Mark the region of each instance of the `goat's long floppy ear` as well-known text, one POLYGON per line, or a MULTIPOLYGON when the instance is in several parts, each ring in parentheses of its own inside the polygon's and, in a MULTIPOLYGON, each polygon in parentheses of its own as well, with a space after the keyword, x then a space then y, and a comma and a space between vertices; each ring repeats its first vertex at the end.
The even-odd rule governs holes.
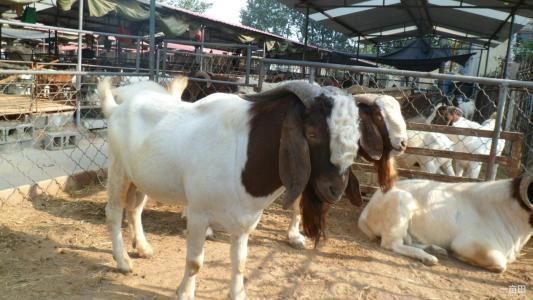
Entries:
POLYGON ((360 206, 363 204, 362 197, 360 190, 360 185, 358 180, 351 170, 349 170, 348 173, 349 175, 348 184, 345 191, 345 195, 350 201, 353 205, 360 206))
POLYGON ((311 169, 311 164, 310 160, 309 147, 303 133, 303 121, 301 116, 304 108, 300 102, 291 106, 286 115, 283 123, 280 141, 279 156, 279 174, 282 182, 286 189, 286 195, 283 204, 283 209, 288 209, 292 207, 295 201, 304 190, 309 180, 311 169))
POLYGON ((377 126, 373 122, 370 109, 361 105, 359 111, 360 121, 360 131, 361 133, 359 143, 361 148, 374 160, 379 160, 383 154, 384 148, 383 139, 381 135, 377 126))

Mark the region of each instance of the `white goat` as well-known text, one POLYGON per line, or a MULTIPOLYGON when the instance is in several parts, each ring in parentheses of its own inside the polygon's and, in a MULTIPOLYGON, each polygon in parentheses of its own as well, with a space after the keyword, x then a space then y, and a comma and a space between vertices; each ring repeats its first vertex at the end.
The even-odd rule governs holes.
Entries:
POLYGON ((358 226, 371 239, 381 236, 381 246, 397 253, 418 259, 429 265, 436 264, 439 259, 423 250, 433 251, 439 254, 446 254, 449 249, 459 259, 495 272, 503 272, 508 264, 515 260, 533 232, 533 176, 511 179, 478 183, 447 183, 425 180, 406 180, 397 182, 396 186, 384 195, 380 190, 374 194, 360 216, 358 226))
MULTIPOLYGON (((455 172, 453 168, 452 159, 441 157, 435 157, 420 155, 406 154, 397 158, 397 162, 399 166, 409 168, 417 164, 418 164, 423 171, 431 173, 442 173, 449 176, 455 176, 455 172)), ((451 140, 444 134, 434 132, 412 131, 411 130, 407 132, 408 134, 408 147, 426 148, 436 150, 445 150, 452 151, 454 146, 451 140)))
POLYGON ((203 264, 205 233, 209 225, 223 228, 231 234, 231 256, 232 266, 231 297, 235 299, 245 299, 243 279, 248 237, 259 221, 263 210, 286 190, 283 207, 292 207, 302 193, 302 214, 306 231, 316 242, 324 233, 327 203, 336 203, 347 186, 349 191, 358 189, 348 175, 349 168, 357 154, 359 137, 358 110, 351 96, 335 88, 323 88, 303 82, 289 82, 269 92, 246 96, 247 101, 237 95, 215 93, 195 103, 180 102, 168 94, 150 90, 140 91, 119 106, 115 101, 107 79, 99 85, 103 111, 109 122, 109 155, 108 186, 109 200, 105 210, 113 244, 113 255, 120 270, 127 272, 132 270, 132 264, 124 245, 121 232, 122 210, 126 208, 133 235, 134 244, 140 257, 150 257, 153 252, 143 233, 141 215, 146 198, 143 193, 160 201, 171 203, 184 203, 187 207, 187 257, 183 279, 177 292, 180 299, 194 298, 196 275, 203 264), (205 173, 205 166, 210 166, 210 172, 205 173))
MULTIPOLYGON (((462 116, 462 111, 452 106, 442 106, 437 109, 437 113, 432 123, 437 124, 444 125, 448 124, 454 127, 463 128, 467 128, 487 130, 494 130, 495 126, 495 121, 494 116, 490 119, 484 122, 483 126, 478 123, 467 119, 462 116)), ((481 137, 457 135, 449 134, 448 136, 454 144, 453 151, 485 155, 489 155, 492 144, 492 139, 481 137)), ((455 172, 457 176, 461 176, 465 173, 467 178, 478 178, 481 170, 482 162, 475 161, 455 160, 455 172)), ((501 155, 505 146, 505 139, 499 139, 498 141, 496 154, 497 156, 501 155)))

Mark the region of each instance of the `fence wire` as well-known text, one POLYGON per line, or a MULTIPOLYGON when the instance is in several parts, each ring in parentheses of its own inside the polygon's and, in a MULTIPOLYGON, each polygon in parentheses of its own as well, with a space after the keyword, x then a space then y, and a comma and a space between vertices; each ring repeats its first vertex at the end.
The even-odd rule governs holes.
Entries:
MULTIPOLYGON (((500 136, 496 150, 497 178, 506 178, 524 173, 533 174, 533 90, 525 85, 505 86, 501 84, 486 84, 482 80, 471 82, 436 79, 423 76, 402 76, 385 69, 357 71, 339 66, 310 67, 293 64, 261 64, 260 58, 249 59, 249 69, 241 67, 246 64, 246 57, 221 54, 207 54, 200 69, 198 55, 168 50, 159 60, 159 81, 163 85, 176 74, 192 76, 183 100, 194 101, 214 92, 253 93, 260 87, 264 90, 270 89, 289 79, 306 79, 325 86, 337 86, 353 94, 364 93, 390 94, 400 102, 404 117, 410 125, 408 146, 414 150, 398 158, 398 166, 405 171, 406 177, 424 177, 434 173, 437 179, 464 178, 471 180, 483 180, 487 177, 488 167, 487 158, 490 153, 494 129, 498 123, 504 132, 515 132, 519 134, 500 136), (430 124, 439 124, 440 109, 449 106, 459 107, 463 120, 447 127, 488 130, 491 134, 480 136, 478 131, 453 134, 430 124), (496 118, 501 99, 505 99, 501 109, 501 122, 496 118), (483 155, 471 160, 470 154, 483 155), (201 76, 193 76, 199 71, 206 72, 201 76), (246 84, 246 72, 251 76, 246 84), (416 124, 425 124, 423 128, 416 124)), ((81 85, 77 85, 75 75, 43 75, 18 74, 3 76, 0 83, 0 203, 27 196, 26 187, 62 176, 88 172, 99 172, 107 168, 106 123, 100 108, 100 101, 95 92, 97 82, 104 76, 82 76, 81 85)), ((147 77, 114 77, 114 86, 122 85, 147 79, 147 77)), ((373 185, 372 174, 360 174, 366 184, 373 185)), ((42 192, 48 193, 47 184, 37 186, 42 192)), ((98 177, 97 183, 104 185, 103 177, 98 177)), ((362 167, 359 171, 370 170, 362 167)))

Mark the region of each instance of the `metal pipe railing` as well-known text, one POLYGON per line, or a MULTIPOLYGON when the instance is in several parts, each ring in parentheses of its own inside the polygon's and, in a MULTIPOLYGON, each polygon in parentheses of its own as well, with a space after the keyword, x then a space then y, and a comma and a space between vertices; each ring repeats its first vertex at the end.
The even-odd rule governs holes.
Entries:
POLYGON ((474 83, 481 83, 489 85, 497 85, 504 84, 509 87, 514 86, 530 88, 533 88, 533 82, 529 81, 530 82, 515 80, 503 79, 458 75, 454 75, 426 72, 411 71, 392 69, 386 69, 373 67, 369 67, 345 65, 304 61, 299 61, 279 59, 264 59, 263 63, 267 64, 290 65, 316 67, 338 69, 348 71, 395 75, 402 76, 422 77, 443 80, 451 80, 474 83))
POLYGON ((496 120, 495 124, 494 133, 489 154, 489 160, 487 168, 486 176, 486 180, 495 180, 497 171, 495 164, 496 162, 496 154, 501 131, 502 129, 502 123, 503 117, 507 96, 508 89, 507 85, 503 84, 500 88, 496 120))

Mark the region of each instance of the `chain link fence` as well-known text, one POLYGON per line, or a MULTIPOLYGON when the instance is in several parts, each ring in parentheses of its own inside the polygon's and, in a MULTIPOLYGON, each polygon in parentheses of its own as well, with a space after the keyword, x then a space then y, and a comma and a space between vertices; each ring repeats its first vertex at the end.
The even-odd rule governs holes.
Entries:
MULTIPOLYGON (((266 59, 251 56, 246 45, 231 45, 246 50, 248 55, 233 55, 218 53, 198 54, 185 53, 179 49, 170 49, 169 44, 159 51, 157 80, 163 85, 176 74, 191 76, 188 94, 183 95, 190 102, 214 92, 250 93, 258 89, 270 89, 287 79, 304 79, 342 88, 353 94, 364 93, 376 93, 392 95, 400 102, 409 130, 409 150, 397 160, 401 177, 421 177, 447 181, 472 181, 510 177, 525 173, 533 174, 533 83, 526 82, 413 72, 385 69, 266 59), (463 120, 452 125, 438 123, 447 116, 443 109, 454 106, 460 109, 463 120), (209 77, 193 76, 199 71, 207 73, 209 77), (241 67, 234 68, 236 56, 241 67)), ((106 135, 107 124, 103 117, 95 90, 99 78, 112 75, 116 86, 147 79, 146 75, 118 73, 92 73, 69 71, 10 72, 5 71, 0 82, 0 203, 23 199, 35 193, 52 193, 70 184, 74 178, 78 186, 88 183, 104 184, 107 164, 106 135), (76 74, 81 75, 81 84, 76 83, 76 74)), ((353 166, 368 192, 375 186, 372 166, 361 160, 353 166)))

